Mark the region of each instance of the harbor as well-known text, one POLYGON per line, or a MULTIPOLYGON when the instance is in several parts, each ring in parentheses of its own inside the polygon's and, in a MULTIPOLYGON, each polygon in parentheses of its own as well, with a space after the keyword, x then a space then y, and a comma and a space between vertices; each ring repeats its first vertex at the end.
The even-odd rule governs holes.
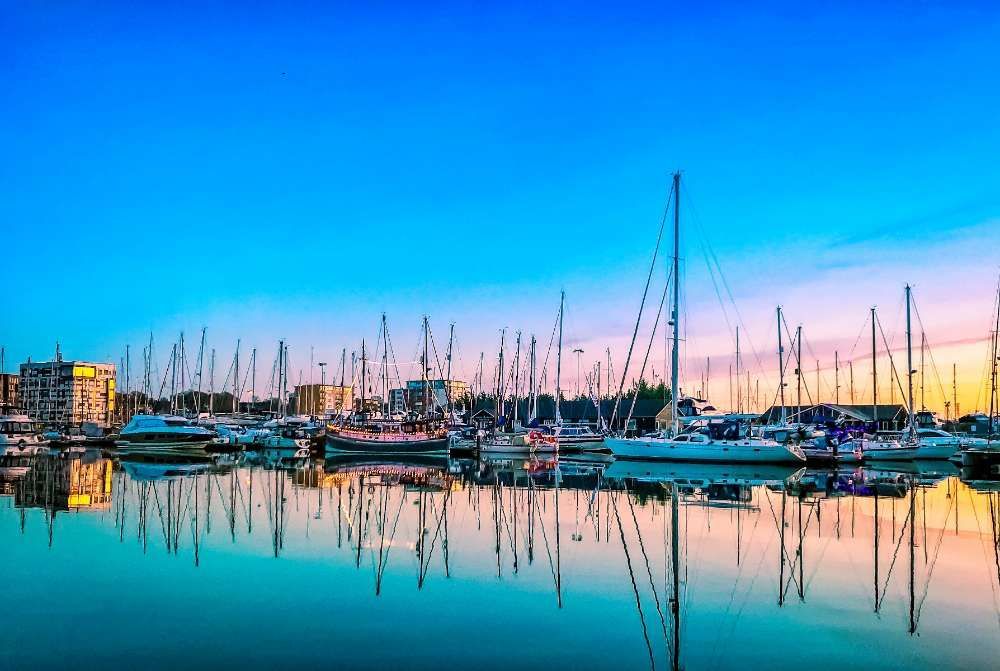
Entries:
POLYGON ((1000 132, 1000 6, 996 3, 563 3, 82 3, 15 2, 3 10, 4 105, 0 105, 0 236, 7 258, 0 327, 0 671, 358 669, 713 671, 765 669, 938 671, 1000 668, 1000 132))
POLYGON ((124 655, 149 668, 173 668, 198 649, 199 664, 224 666, 254 650, 250 667, 336 663, 345 668, 390 664, 420 668, 475 659, 482 668, 507 668, 512 649, 530 657, 529 669, 569 659, 591 668, 726 668, 804 660, 822 651, 817 668, 870 665, 891 669, 956 665, 981 669, 992 665, 997 617, 1000 482, 969 479, 948 462, 832 471, 778 465, 756 466, 615 462, 585 456, 542 465, 520 460, 326 458, 282 466, 248 453, 211 462, 137 462, 91 449, 68 456, 6 457, 1 468, 0 531, 5 549, 5 607, 18 616, 0 635, 6 668, 31 668, 53 655, 68 656, 95 632, 78 624, 101 613, 101 627, 114 633, 115 646, 87 647, 93 663, 105 664, 124 655), (45 648, 27 644, 41 627, 54 632, 45 648), (141 611, 160 622, 156 627, 132 615, 141 611))

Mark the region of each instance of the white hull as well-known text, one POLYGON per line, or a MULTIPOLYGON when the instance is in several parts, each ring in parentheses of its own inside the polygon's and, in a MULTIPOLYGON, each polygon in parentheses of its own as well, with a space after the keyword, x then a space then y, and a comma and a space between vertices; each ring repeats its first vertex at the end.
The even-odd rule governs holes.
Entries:
POLYGON ((688 485, 709 484, 740 484, 745 485, 780 484, 803 471, 803 467, 797 464, 735 464, 700 463, 628 460, 615 462, 603 470, 604 477, 614 479, 630 479, 655 482, 675 482, 688 485))
POLYGON ((907 461, 917 459, 942 459, 946 460, 953 456, 959 449, 953 444, 931 445, 888 447, 874 447, 863 449, 864 460, 893 461, 907 461))
POLYGON ((713 441, 704 443, 676 442, 668 438, 627 438, 605 438, 605 444, 617 458, 622 459, 731 463, 805 463, 805 457, 797 448, 768 441, 713 441))

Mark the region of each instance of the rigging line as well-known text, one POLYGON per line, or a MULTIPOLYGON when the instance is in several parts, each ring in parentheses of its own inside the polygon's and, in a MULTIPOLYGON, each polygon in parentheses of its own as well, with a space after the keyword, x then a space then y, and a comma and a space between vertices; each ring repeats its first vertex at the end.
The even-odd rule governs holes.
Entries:
POLYGON ((641 599, 633 570, 631 558, 626 541, 618 509, 617 501, 617 497, 612 497, 613 507, 618 525, 621 540, 626 560, 637 609, 640 619, 644 641, 649 655, 650 669, 655 671, 655 662, 651 642, 649 638, 645 617, 641 605, 641 599))
POLYGON ((640 549, 645 563, 650 586, 654 599, 655 606, 660 620, 665 644, 669 647, 668 635, 666 625, 666 619, 663 612, 654 580, 648 555, 646 551, 630 494, 626 483, 625 490, 625 495, 631 514, 635 528, 640 549))
POLYGON ((853 360, 853 355, 863 336, 868 323, 869 316, 866 313, 866 316, 857 337, 848 354, 847 360, 853 360))
POLYGON ((732 291, 712 246, 701 225, 700 213, 690 192, 689 186, 686 182, 682 187, 692 212, 696 228, 701 235, 703 241, 707 241, 708 250, 715 263, 716 267, 724 288, 735 313, 738 323, 746 333, 745 337, 758 367, 758 371, 766 384, 770 386, 771 382, 767 375, 760 356, 750 336, 750 331, 747 327, 733 295, 732 291))
MULTIPOLYGON (((651 350, 656 337, 656 333, 659 323, 670 285, 670 281, 673 275, 671 271, 666 282, 654 323, 649 342, 640 372, 639 381, 642 381, 648 361, 651 350)), ((638 388, 635 388, 625 425, 626 430, 631 419, 639 396, 638 388)))
POLYGON ((618 392, 609 425, 613 425, 621 399, 634 347, 638 333, 658 255, 671 201, 675 199, 674 188, 672 182, 661 217, 657 238, 646 281, 632 338, 629 346, 618 392))
MULTIPOLYGON (((892 572, 898 556, 904 534, 908 527, 908 524, 913 523, 910 519, 910 515, 907 515, 901 528, 899 537, 894 550, 892 560, 889 567, 883 587, 881 597, 878 604, 879 610, 884 601, 887 591, 892 572)), ((895 507, 895 500, 893 504, 895 507)))
MULTIPOLYGON (((425 577, 430 566, 437 540, 439 536, 444 518, 444 514, 438 514, 434 505, 433 497, 431 497, 431 504, 432 512, 437 520, 437 524, 426 559, 425 558, 423 572, 420 578, 422 582, 425 577)), ((446 510, 447 503, 451 495, 451 489, 446 491, 442 504, 443 510, 446 510)))
MULTIPOLYGON (((936 543, 926 577, 922 595, 916 609, 915 622, 919 622, 920 616, 924 602, 929 594, 930 583, 939 555, 945 533, 945 528, 953 506, 955 502, 955 497, 950 497, 948 507, 944 516, 945 522, 942 526, 936 543)), ((925 510, 926 505, 922 506, 925 510)))
POLYGON ((935 360, 930 342, 926 335, 926 328, 924 327, 916 301, 911 298, 914 312, 923 337, 923 344, 928 354, 931 364, 931 368, 937 381, 941 398, 945 400, 948 398, 945 391, 944 384, 935 360))
POLYGON ((876 315, 876 321, 884 343, 885 344, 890 363, 891 370, 895 379, 896 384, 902 399, 902 405, 906 408, 908 412, 912 410, 909 405, 909 400, 907 395, 902 388, 902 381, 896 368, 890 345, 886 339, 885 333, 883 329, 881 320, 876 315))
MULTIPOLYGON (((784 520, 779 524, 774 507, 769 495, 769 492, 765 491, 765 497, 768 501, 769 505, 775 525, 776 530, 780 533, 782 524, 784 523, 784 520)), ((783 544, 782 549, 782 554, 786 562, 791 566, 792 562, 787 552, 787 549, 783 544)), ((793 580, 794 582, 794 571, 792 571, 793 580)), ((787 590, 788 589, 783 589, 783 595, 787 590)), ((798 586, 797 581, 795 581, 796 588, 798 586)))

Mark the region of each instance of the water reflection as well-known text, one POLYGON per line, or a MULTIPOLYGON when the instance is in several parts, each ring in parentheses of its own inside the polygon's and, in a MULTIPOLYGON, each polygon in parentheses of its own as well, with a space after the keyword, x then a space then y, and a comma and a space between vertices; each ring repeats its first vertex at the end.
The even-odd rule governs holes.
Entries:
MULTIPOLYGON (((915 642, 918 633, 933 641, 976 636, 979 647, 964 649, 963 660, 986 664, 1000 649, 1000 484, 987 475, 962 473, 948 463, 882 464, 845 472, 778 467, 613 462, 604 457, 570 460, 382 460, 357 457, 319 460, 264 453, 197 461, 160 462, 89 452, 7 460, 0 467, 0 533, 21 535, 24 552, 31 554, 34 511, 41 512, 48 547, 60 544, 57 515, 91 516, 96 522, 65 539, 104 554, 124 553, 133 544, 147 557, 159 549, 198 568, 208 563, 245 576, 247 590, 265 589, 255 576, 274 573, 250 560, 262 551, 288 566, 307 561, 316 577, 335 567, 341 596, 359 610, 363 601, 354 586, 367 585, 367 599, 405 598, 411 626, 432 640, 437 624, 421 617, 421 594, 435 583, 434 600, 449 592, 500 631, 525 608, 533 612, 532 629, 541 627, 565 643, 607 636, 620 643, 623 660, 652 668, 718 668, 740 661, 807 659, 809 646, 819 646, 831 663, 863 660, 888 666, 953 660, 945 648, 915 642), (886 661, 878 650, 895 639, 894 631, 912 638, 910 654, 886 661), (479 592, 510 601, 495 612, 479 600, 479 592), (832 637, 849 635, 856 644, 840 651, 830 649, 832 637), (4 522, 13 514, 14 531, 4 522)), ((62 559, 32 555, 43 575, 62 559)), ((554 642, 539 658, 561 659, 569 653, 554 642)), ((365 645, 378 645, 380 635, 366 629, 358 634, 365 645)), ((611 661, 583 657, 582 666, 618 666, 611 661)), ((294 590, 287 595, 289 609, 308 598, 294 590)), ((38 580, 34 598, 45 598, 45 580, 38 580)), ((143 573, 141 558, 130 570, 143 573)))

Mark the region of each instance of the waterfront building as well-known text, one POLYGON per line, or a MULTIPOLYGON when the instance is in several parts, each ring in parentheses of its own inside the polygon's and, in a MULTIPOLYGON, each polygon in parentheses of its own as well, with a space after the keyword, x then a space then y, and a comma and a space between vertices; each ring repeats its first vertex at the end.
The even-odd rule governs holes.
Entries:
POLYGON ((115 412, 116 365, 109 363, 96 363, 81 361, 66 361, 58 358, 49 362, 28 362, 20 365, 19 391, 20 403, 28 416, 37 421, 63 426, 78 425, 84 422, 90 422, 102 427, 108 427, 115 412))
MULTIPOLYGON (((426 381, 427 389, 427 397, 432 410, 446 410, 449 406, 449 402, 458 404, 469 396, 469 387, 467 383, 455 380, 434 379, 426 381)), ((406 395, 409 409, 419 413, 424 413, 425 393, 425 380, 412 380, 407 382, 406 395)))
POLYGON ((343 410, 352 408, 353 402, 353 389, 349 386, 344 386, 325 384, 307 384, 295 386, 296 410, 301 414, 320 416, 339 413, 343 410))
POLYGON ((389 389, 388 399, 389 411, 392 414, 404 413, 407 408, 407 390, 402 388, 389 389))
MULTIPOLYGON (((859 427, 870 426, 873 422, 873 405, 819 403, 806 406, 785 405, 784 414, 788 423, 817 424, 826 424, 835 423, 859 427)), ((878 404, 876 410, 877 431, 901 431, 908 422, 908 413, 905 406, 898 404, 878 404)), ((780 406, 772 406, 759 417, 758 424, 779 424, 783 413, 780 406)))
POLYGON ((19 408, 19 395, 18 391, 19 383, 19 375, 10 373, 0 373, 0 412, 13 408, 19 408))

